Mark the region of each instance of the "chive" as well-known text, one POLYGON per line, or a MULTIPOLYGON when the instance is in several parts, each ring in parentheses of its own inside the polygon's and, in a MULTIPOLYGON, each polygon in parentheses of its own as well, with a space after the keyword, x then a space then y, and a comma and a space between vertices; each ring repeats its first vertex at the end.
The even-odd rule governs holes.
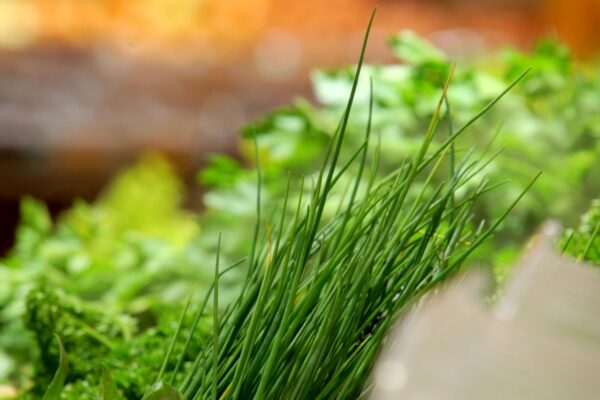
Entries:
POLYGON ((215 272, 213 296, 214 301, 213 304, 213 375, 213 383, 212 387, 213 391, 213 399, 217 400, 218 371, 219 357, 219 315, 218 308, 219 302, 218 298, 219 280, 219 265, 221 249, 221 234, 219 234, 218 239, 217 252, 215 266, 215 272))
POLYGON ((366 173, 373 107, 373 87, 371 82, 369 112, 364 142, 343 164, 342 146, 363 61, 372 15, 345 111, 328 147, 321 169, 311 185, 312 193, 304 198, 304 177, 299 184, 300 190, 293 216, 287 212, 291 189, 298 185, 289 177, 277 222, 266 222, 265 234, 260 234, 260 196, 261 174, 258 170, 257 219, 244 289, 225 312, 218 312, 218 260, 215 272, 213 339, 206 343, 184 375, 180 389, 188 399, 235 399, 244 398, 267 399, 291 398, 306 399, 356 398, 364 394, 372 366, 389 330, 398 316, 409 308, 424 293, 456 271, 482 242, 490 237, 524 193, 519 196, 509 209, 487 227, 474 221, 474 207, 478 199, 498 186, 485 179, 471 183, 496 155, 472 161, 472 151, 467 151, 461 160, 456 159, 454 140, 505 95, 505 91, 456 131, 450 126, 447 139, 435 149, 433 139, 440 120, 442 107, 446 104, 446 118, 451 119, 446 93, 451 82, 451 70, 417 156, 402 160, 397 170, 377 181, 379 143, 370 167, 366 173), (352 171, 358 171, 349 182, 347 198, 343 195, 333 216, 325 218, 323 212, 332 194, 352 171), (450 175, 440 179, 442 164, 450 155, 450 175))

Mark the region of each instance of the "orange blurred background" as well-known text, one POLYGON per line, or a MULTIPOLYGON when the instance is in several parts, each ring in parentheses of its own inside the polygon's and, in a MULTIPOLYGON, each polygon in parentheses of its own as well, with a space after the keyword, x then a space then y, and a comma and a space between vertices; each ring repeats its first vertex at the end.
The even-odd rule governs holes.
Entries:
POLYGON ((219 58, 228 56, 256 43, 264 33, 274 27, 282 27, 308 40, 316 38, 326 39, 363 28, 362 21, 377 3, 382 8, 378 24, 383 29, 411 28, 424 33, 451 27, 466 27, 482 33, 500 34, 510 41, 527 41, 541 32, 554 31, 580 55, 589 55, 597 49, 600 20, 600 2, 593 0, 421 0, 382 0, 378 2, 367 0, 291 1, 285 0, 31 0, 1 0, 0 8, 0 48, 23 48, 47 41, 57 41, 68 45, 88 46, 101 42, 125 47, 134 46, 138 52, 158 53, 176 48, 209 49, 219 58))

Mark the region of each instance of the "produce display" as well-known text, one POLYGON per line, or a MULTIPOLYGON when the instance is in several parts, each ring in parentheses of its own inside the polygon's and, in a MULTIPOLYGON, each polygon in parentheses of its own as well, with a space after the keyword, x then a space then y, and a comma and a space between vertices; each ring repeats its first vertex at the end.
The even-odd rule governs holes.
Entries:
POLYGON ((366 37, 357 67, 317 71, 312 75, 316 104, 301 98, 250 123, 242 132, 241 160, 215 154, 197 179, 207 189, 202 212, 183 210, 184 187, 168 163, 157 155, 149 155, 116 178, 95 203, 79 201, 54 221, 43 203, 31 198, 23 198, 15 246, 0 264, 0 382, 10 383, 23 399, 166 399, 289 398, 300 399, 363 398, 368 392, 370 371, 391 326, 427 292, 472 263, 491 265, 501 282, 522 244, 543 221, 553 217, 576 229, 566 230, 556 247, 579 259, 600 263, 600 203, 596 200, 579 223, 577 218, 600 192, 600 115, 600 77, 595 66, 576 63, 562 44, 545 39, 529 54, 510 49, 484 58, 455 64, 430 43, 408 31, 391 37, 390 48, 400 61, 394 65, 363 64, 366 37))
MULTIPOLYGON (((477 217, 488 219, 496 217, 529 182, 537 172, 543 171, 543 176, 509 216, 492 241, 479 251, 480 257, 495 264, 499 277, 504 275, 521 245, 545 219, 555 218, 572 225, 589 204, 589 199, 600 195, 600 161, 600 118, 596 110, 600 109, 600 77, 597 66, 576 63, 563 45, 548 38, 540 41, 531 54, 508 49, 471 62, 458 63, 447 96, 449 111, 440 122, 436 139, 440 143, 452 128, 464 123, 525 69, 531 68, 526 77, 465 134, 455 141, 455 150, 459 155, 471 151, 476 155, 490 152, 498 155, 481 173, 496 182, 504 182, 504 187, 477 207, 477 217)), ((433 114, 451 63, 442 52, 411 32, 403 32, 390 39, 390 48, 403 63, 387 65, 365 65, 365 72, 359 82, 354 109, 349 122, 345 146, 351 154, 361 145, 361 128, 368 118, 369 100, 369 80, 373 79, 373 129, 381 143, 381 172, 392 170, 403 158, 417 153, 429 120, 433 114)), ((312 77, 317 105, 302 99, 270 113, 249 125, 242 133, 248 140, 244 148, 251 154, 253 135, 259 138, 262 167, 270 178, 267 183, 268 198, 276 199, 281 195, 288 172, 298 176, 314 173, 318 164, 315 160, 337 125, 355 73, 353 68, 316 71, 312 77)), ((247 190, 254 178, 249 170, 231 167, 234 161, 220 157, 202 174, 204 183, 217 185, 215 191, 207 197, 209 207, 224 204, 223 211, 236 204, 248 204, 253 192, 247 190)), ((249 216, 253 210, 246 208, 249 216)))
MULTIPOLYGON (((197 215, 182 209, 183 185, 167 162, 157 155, 147 155, 137 164, 117 177, 98 200, 91 204, 79 201, 53 223, 45 204, 27 197, 21 204, 21 223, 17 231, 15 247, 0 265, 0 380, 15 379, 25 384, 32 365, 31 360, 40 356, 52 375, 57 361, 49 362, 58 354, 56 348, 47 348, 48 340, 53 343, 53 330, 63 335, 62 320, 68 332, 79 325, 49 305, 53 302, 58 310, 69 309, 81 323, 74 336, 90 339, 90 346, 75 346, 83 357, 97 357, 84 354, 96 344, 101 345, 94 353, 106 351, 102 346, 107 340, 97 342, 85 332, 99 331, 113 341, 125 342, 137 333, 161 324, 164 317, 172 312, 177 313, 185 298, 193 289, 206 290, 212 281, 211 249, 198 245, 200 232, 197 215), (44 297, 53 301, 36 304, 37 290, 48 290, 44 297), (88 307, 102 309, 101 315, 88 321, 88 307), (65 292, 68 296, 54 296, 56 291, 65 292), (40 343, 38 333, 47 335, 40 343), (122 321, 117 324, 100 321, 122 321), (35 335, 27 334, 26 329, 31 330, 35 335), (61 316, 58 320, 48 315, 61 316), (50 352, 47 358, 43 352, 50 352)), ((231 282, 222 281, 223 296, 236 293, 236 280, 234 270, 231 282)), ((168 326, 169 317, 163 322, 168 326)))

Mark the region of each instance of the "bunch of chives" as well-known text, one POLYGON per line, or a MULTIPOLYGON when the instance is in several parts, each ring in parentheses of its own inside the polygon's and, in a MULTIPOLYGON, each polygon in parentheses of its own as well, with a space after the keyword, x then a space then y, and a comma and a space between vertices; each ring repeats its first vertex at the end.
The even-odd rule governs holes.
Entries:
MULTIPOLYGON (((312 185, 312 195, 295 200, 293 217, 285 216, 291 201, 288 191, 281 204, 282 214, 273 227, 260 225, 260 172, 257 222, 254 242, 247 261, 248 274, 239 298, 218 315, 218 278, 226 271, 220 271, 218 256, 212 293, 215 313, 213 337, 182 372, 186 345, 173 371, 164 371, 173 348, 169 349, 158 379, 170 377, 169 382, 187 399, 338 399, 360 398, 368 388, 368 376, 387 333, 397 317, 425 293, 458 269, 479 244, 491 235, 510 210, 487 226, 473 222, 472 210, 477 198, 497 186, 485 180, 466 185, 480 175, 489 160, 470 160, 469 153, 455 164, 453 141, 489 109, 521 79, 525 73, 463 126, 455 131, 437 148, 431 148, 450 80, 449 76, 418 155, 402 161, 396 171, 382 179, 377 179, 377 155, 367 166, 367 151, 370 145, 370 114, 363 145, 344 164, 340 164, 340 152, 359 77, 372 20, 371 16, 347 107, 329 148, 322 169, 312 185), (351 167, 356 167, 352 185, 333 219, 324 222, 321 217, 329 195, 351 167), (440 184, 433 184, 433 177, 447 157, 452 163, 451 174, 440 184)), ((210 292, 196 312, 194 326, 203 314, 210 292)), ((306 183, 302 180, 299 184, 301 194, 306 183)), ((194 340, 192 332, 185 341, 194 340)))

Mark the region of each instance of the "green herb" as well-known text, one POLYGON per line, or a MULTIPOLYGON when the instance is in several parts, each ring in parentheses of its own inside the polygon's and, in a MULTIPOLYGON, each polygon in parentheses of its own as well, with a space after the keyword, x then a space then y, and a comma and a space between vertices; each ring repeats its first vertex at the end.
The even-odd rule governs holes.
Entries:
MULTIPOLYGON (((502 151, 479 174, 497 182, 506 182, 503 189, 478 203, 476 214, 479 219, 494 220, 528 184, 532 175, 541 169, 546 172, 527 198, 518 204, 490 241, 479 249, 476 256, 497 265, 498 275, 507 275, 506 267, 513 262, 522 242, 528 238, 542 222, 550 218, 557 218, 569 224, 575 223, 572 216, 581 214, 591 198, 600 195, 596 179, 600 172, 600 118, 595 110, 600 109, 600 77, 598 64, 577 64, 563 45, 546 38, 529 54, 510 49, 461 63, 456 69, 447 98, 453 109, 439 122, 441 131, 465 124, 477 110, 482 108, 525 69, 532 68, 528 76, 497 105, 454 142, 456 154, 462 156, 474 146, 474 157, 481 158, 489 146, 491 152, 502 151)), ((385 65, 363 65, 364 75, 358 80, 352 114, 348 122, 342 157, 349 157, 357 152, 363 141, 363 128, 369 117, 369 79, 374 80, 372 129, 379 134, 381 175, 389 173, 403 157, 415 156, 421 147, 422 133, 435 112, 444 80, 452 65, 443 53, 424 39, 410 32, 401 32, 390 39, 391 50, 402 62, 385 65)), ((261 168, 265 177, 263 208, 268 215, 284 194, 288 173, 295 177, 318 175, 319 148, 329 141, 345 109, 345 103, 356 75, 353 67, 331 70, 317 70, 312 76, 316 105, 302 99, 288 106, 272 111, 253 122, 242 132, 247 141, 242 145, 242 152, 251 160, 250 148, 254 137, 259 137, 261 168)), ((223 204, 237 212, 236 218, 250 220, 254 212, 249 205, 254 195, 251 184, 255 176, 254 170, 227 168, 227 179, 206 195, 210 219, 207 226, 228 214, 223 204)), ((203 177, 218 176, 226 164, 222 158, 203 172, 203 177)), ((227 246, 243 243, 238 237, 226 240, 227 246)), ((328 219, 336 210, 327 207, 324 214, 328 219)), ((439 134, 433 141, 440 145, 445 137, 439 134)), ((351 185, 349 174, 340 185, 351 185)), ((375 157, 374 148, 369 148, 368 159, 375 157)), ((450 162, 440 168, 450 171, 450 162)), ((293 191, 289 197, 296 198, 299 194, 293 191)))
MULTIPOLYGON (((117 178, 95 203, 79 202, 53 222, 44 204, 26 197, 14 250, 0 264, 0 347, 7 353, 13 378, 22 370, 24 395, 40 399, 59 367, 62 352, 54 340, 54 331, 62 338, 71 365, 60 396, 64 399, 95 399, 103 391, 105 398, 238 398, 350 398, 364 395, 370 368, 394 319, 474 256, 496 263, 498 276, 504 276, 521 243, 541 221, 554 216, 568 223, 598 194, 600 119, 600 82, 597 65, 577 65, 562 45, 544 39, 531 54, 508 50, 455 67, 440 50, 411 32, 403 32, 390 38, 391 51, 404 63, 379 66, 360 63, 356 67, 317 71, 312 75, 317 105, 302 99, 262 117, 243 130, 242 162, 217 154, 199 179, 212 188, 205 196, 206 209, 199 216, 182 209, 183 186, 166 162, 152 155, 117 178), (203 299, 191 317, 185 311, 177 324, 180 302, 194 287, 203 299), (526 198, 521 198, 539 169, 547 171, 526 198)), ((565 234, 560 247, 577 258, 600 264, 600 207, 596 201, 580 225, 565 234)))
MULTIPOLYGON (((98 303, 110 313, 127 313, 135 315, 141 331, 152 326, 179 303, 179 299, 196 287, 200 293, 206 291, 212 280, 212 265, 204 260, 215 254, 210 247, 204 248, 199 242, 200 230, 196 215, 181 208, 183 197, 183 184, 166 161, 155 155, 149 155, 142 158, 138 164, 120 174, 94 203, 78 201, 53 223, 45 204, 30 198, 23 199, 21 206, 22 219, 18 229, 15 247, 7 258, 0 261, 0 354, 5 354, 12 366, 0 375, 1 380, 7 380, 6 371, 19 380, 28 375, 17 370, 34 358, 33 345, 22 321, 27 293, 41 283, 51 287, 60 287, 67 293, 83 300, 98 303)), ((223 299, 236 293, 235 275, 223 284, 223 299)), ((55 362, 49 362, 52 372, 55 362)), ((50 329, 47 339, 52 340, 50 329)))
MULTIPOLYGON (((477 179, 491 160, 473 160, 468 156, 461 158, 450 177, 445 173, 441 183, 435 180, 452 149, 451 144, 525 75, 520 75, 508 88, 438 145, 433 147, 435 133, 439 125, 448 84, 444 87, 428 129, 415 156, 405 158, 398 168, 376 182, 377 163, 365 172, 366 154, 370 149, 370 123, 366 124, 365 132, 358 153, 343 160, 343 146, 358 85, 368 30, 348 101, 321 168, 309 183, 312 188, 307 199, 301 182, 291 219, 287 211, 291 192, 290 183, 279 206, 280 216, 271 224, 261 223, 250 251, 248 274, 241 296, 216 319, 212 341, 206 342, 176 386, 186 399, 219 398, 290 398, 305 399, 356 398, 363 395, 371 368, 388 331, 398 316, 429 290, 457 270, 473 251, 492 234, 523 194, 519 195, 488 228, 474 229, 473 213, 476 200, 493 187, 487 179, 477 179), (351 195, 342 195, 331 218, 324 219, 324 211, 331 201, 331 195, 341 192, 351 195), (351 187, 349 191, 339 187, 357 159, 358 175, 351 174, 351 187)), ((257 207, 261 210, 261 171, 258 170, 257 207)))
MULTIPOLYGON (((113 313, 48 287, 41 287, 33 289, 27 299, 26 327, 33 338, 32 349, 36 355, 32 366, 33 371, 31 378, 32 386, 23 393, 24 398, 40 399, 59 366, 61 347, 57 346, 53 332, 60 336, 69 360, 69 372, 64 381, 64 388, 60 393, 60 399, 96 399, 100 392, 111 398, 141 398, 163 363, 166 351, 176 352, 187 361, 198 348, 199 342, 208 338, 211 328, 210 318, 203 315, 200 324, 196 323, 194 340, 184 346, 180 343, 171 344, 174 338, 188 334, 191 321, 179 322, 172 320, 169 313, 161 318, 156 327, 147 329, 142 332, 135 332, 131 318, 113 313)), ((164 368, 172 371, 176 364, 174 360, 167 359, 164 368)))

